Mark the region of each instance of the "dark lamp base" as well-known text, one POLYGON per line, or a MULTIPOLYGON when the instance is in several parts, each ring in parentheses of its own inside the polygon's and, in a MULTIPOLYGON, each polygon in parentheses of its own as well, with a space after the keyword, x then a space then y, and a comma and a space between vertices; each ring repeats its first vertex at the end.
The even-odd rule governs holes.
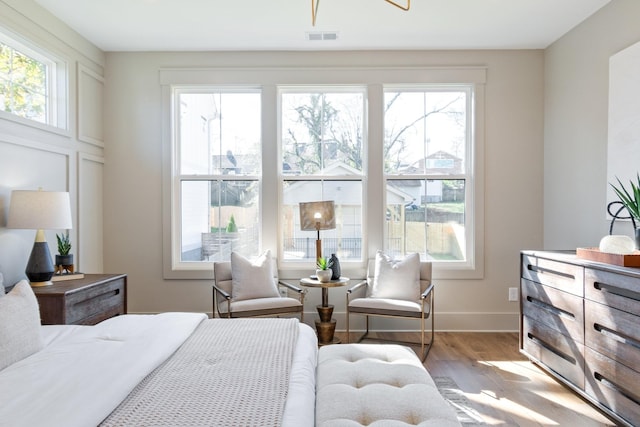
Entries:
POLYGON ((32 286, 45 286, 52 283, 50 282, 54 272, 54 268, 47 242, 35 242, 25 270, 26 275, 32 286))

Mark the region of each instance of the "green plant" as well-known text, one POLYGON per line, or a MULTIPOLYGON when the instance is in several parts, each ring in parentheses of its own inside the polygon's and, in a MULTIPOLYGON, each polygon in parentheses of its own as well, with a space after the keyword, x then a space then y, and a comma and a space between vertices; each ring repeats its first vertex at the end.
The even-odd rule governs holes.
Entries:
POLYGON ((66 234, 60 235, 56 234, 57 244, 59 254, 63 256, 68 255, 70 251, 72 246, 71 245, 68 231, 67 230, 66 234))
POLYGON ((325 257, 319 257, 317 261, 316 265, 319 270, 326 270, 330 268, 332 266, 333 262, 329 259, 325 257))
POLYGON ((229 220, 226 230, 228 233, 237 232, 237 228, 233 214, 232 214, 229 220))
POLYGON ((637 185, 631 179, 630 184, 630 192, 625 188, 620 179, 616 177, 619 187, 617 187, 613 184, 610 184, 622 203, 628 211, 631 217, 640 222, 640 172, 637 175, 637 185))

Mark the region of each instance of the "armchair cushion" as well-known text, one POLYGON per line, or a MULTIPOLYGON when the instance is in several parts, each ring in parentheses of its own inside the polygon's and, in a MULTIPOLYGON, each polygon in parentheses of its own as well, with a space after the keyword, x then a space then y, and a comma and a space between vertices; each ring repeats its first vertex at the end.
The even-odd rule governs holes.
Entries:
POLYGON ((370 298, 376 298, 397 299, 411 301, 418 301, 420 298, 420 261, 419 254, 415 253, 406 256, 403 260, 394 262, 390 257, 380 251, 376 253, 373 281, 371 289, 370 298))
POLYGON ((239 301, 260 298, 280 297, 277 287, 272 268, 272 261, 270 251, 268 250, 253 262, 235 252, 231 252, 232 297, 232 301, 239 301))

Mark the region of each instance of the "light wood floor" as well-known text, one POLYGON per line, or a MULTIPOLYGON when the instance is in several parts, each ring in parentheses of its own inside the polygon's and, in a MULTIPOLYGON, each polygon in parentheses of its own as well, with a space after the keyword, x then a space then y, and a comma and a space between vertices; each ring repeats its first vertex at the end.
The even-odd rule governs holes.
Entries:
MULTIPOLYGON (((617 425, 606 417, 570 390, 556 381, 518 352, 518 335, 514 333, 470 333, 442 332, 436 334, 434 345, 425 362, 425 366, 432 376, 447 376, 452 378, 484 419, 486 424, 504 426, 564 426, 573 427, 612 426, 617 425)), ((418 333, 398 333, 386 335, 398 339, 419 341, 418 333)), ((346 333, 336 332, 336 336, 346 341, 346 333)))

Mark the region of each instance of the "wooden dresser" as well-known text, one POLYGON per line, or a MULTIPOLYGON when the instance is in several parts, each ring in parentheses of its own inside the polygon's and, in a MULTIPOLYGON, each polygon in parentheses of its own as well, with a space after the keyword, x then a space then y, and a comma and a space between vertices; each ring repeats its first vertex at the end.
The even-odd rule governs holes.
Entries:
POLYGON ((127 276, 123 274, 85 274, 85 278, 56 282, 50 286, 33 288, 39 303, 42 324, 71 324, 92 325, 111 317, 126 313, 126 296, 127 276))
POLYGON ((620 424, 628 426, 640 426, 640 268, 627 268, 582 260, 569 252, 522 251, 521 256, 521 295, 520 350, 534 362, 582 396, 620 424))

